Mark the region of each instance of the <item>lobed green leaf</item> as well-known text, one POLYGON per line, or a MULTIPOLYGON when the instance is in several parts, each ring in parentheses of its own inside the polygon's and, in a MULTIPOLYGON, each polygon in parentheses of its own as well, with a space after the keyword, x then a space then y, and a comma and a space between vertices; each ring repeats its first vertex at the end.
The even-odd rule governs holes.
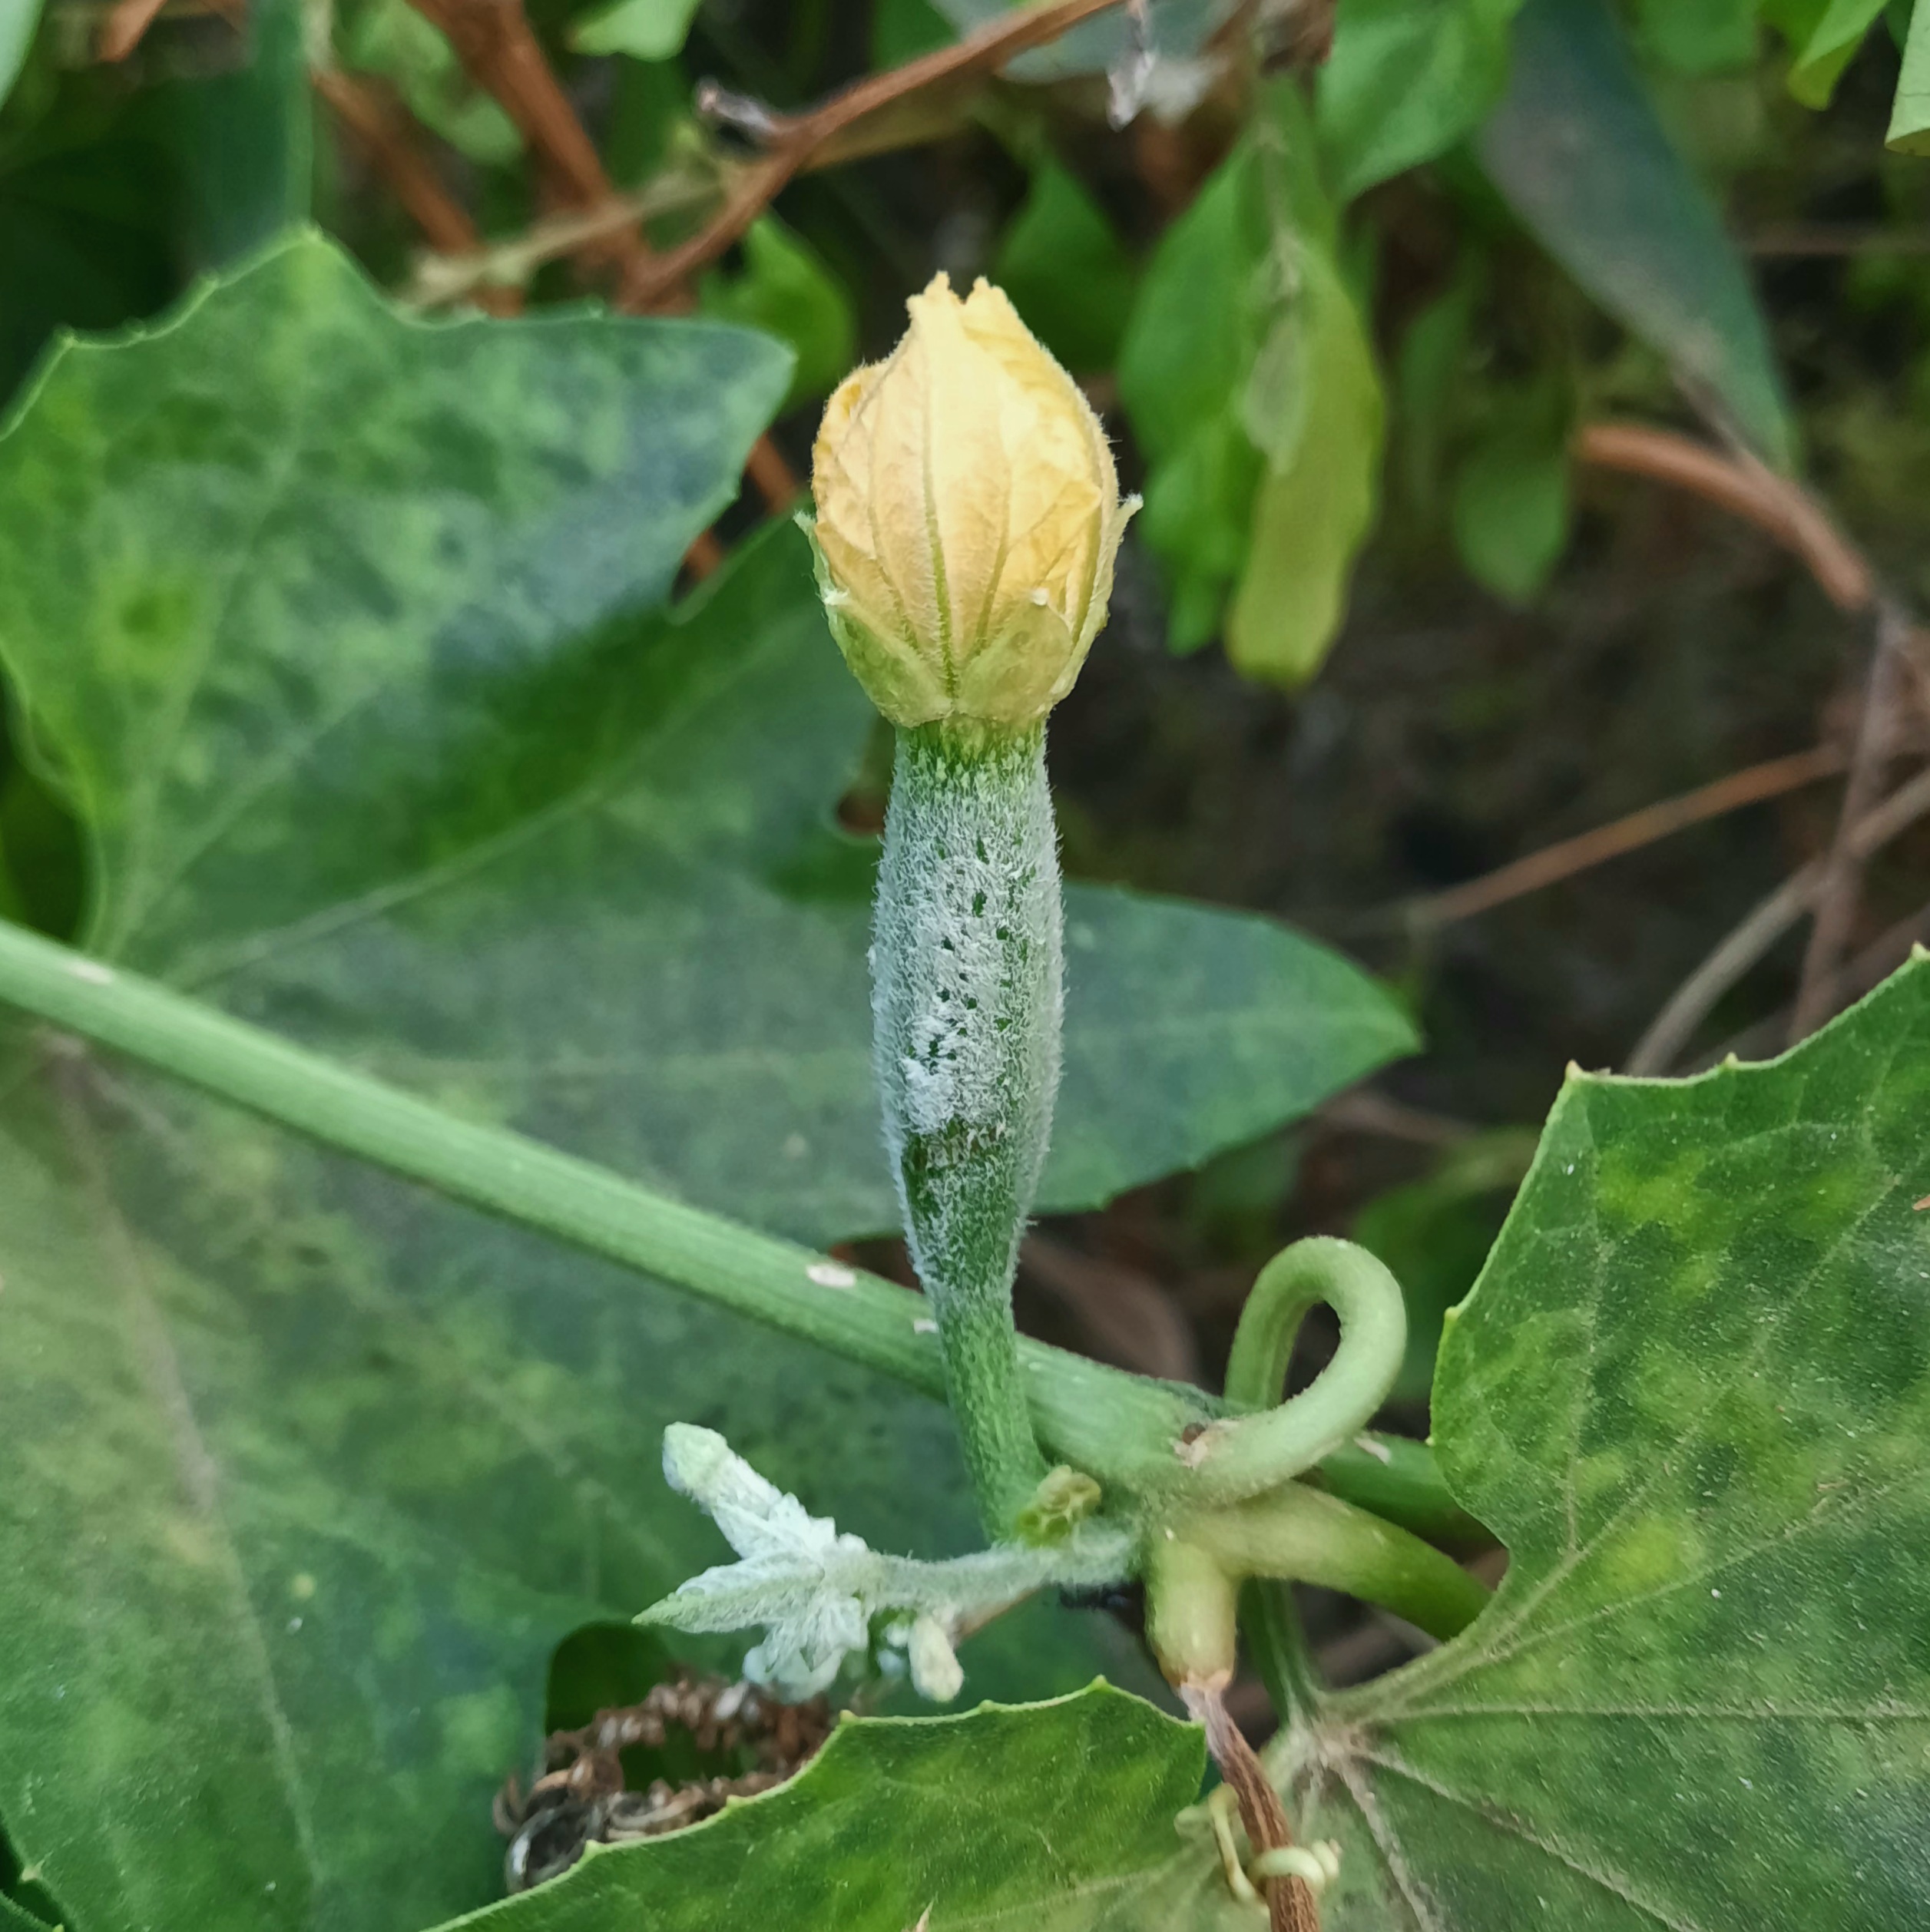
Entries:
POLYGON ((1329 1932, 1524 1932, 1556 1922, 1586 1932, 1670 1927, 1894 1932, 1930 1914, 1923 1821, 1930 1814, 1930 1656, 1922 1607, 1930 1590, 1930 1217, 1915 1207, 1930 1187, 1922 1126, 1930 1100, 1930 961, 1921 958, 1826 1031, 1776 1062, 1666 1083, 1572 1075, 1489 1263, 1442 1345, 1435 1391, 1435 1448, 1458 1498, 1505 1538, 1511 1567, 1491 1605, 1461 1637, 1403 1670, 1338 1698, 1276 1752, 1306 1831, 1346 1839, 1342 1890, 1324 1918, 1329 1932))

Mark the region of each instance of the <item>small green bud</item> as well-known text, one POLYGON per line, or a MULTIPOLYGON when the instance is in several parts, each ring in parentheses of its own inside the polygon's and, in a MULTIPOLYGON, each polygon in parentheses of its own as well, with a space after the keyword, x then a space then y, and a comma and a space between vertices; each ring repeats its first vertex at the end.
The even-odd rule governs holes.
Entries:
POLYGON ((1062 1464, 1053 1467, 1041 1480, 1032 1498, 1016 1518, 1015 1527, 1021 1542, 1041 1548, 1066 1540, 1078 1524, 1097 1512, 1103 1497, 1101 1487, 1093 1477, 1062 1464))

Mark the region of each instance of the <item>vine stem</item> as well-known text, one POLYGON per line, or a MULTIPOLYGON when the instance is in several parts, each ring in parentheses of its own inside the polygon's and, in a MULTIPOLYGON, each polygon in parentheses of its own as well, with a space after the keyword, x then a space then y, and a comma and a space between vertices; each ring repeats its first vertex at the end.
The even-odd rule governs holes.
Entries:
MULTIPOLYGON (((316 1140, 492 1214, 647 1275, 942 1399, 944 1367, 924 1298, 810 1250, 646 1189, 601 1167, 508 1130, 464 1120, 423 1100, 146 979, 0 921, 0 1001, 316 1140)), ((1223 1405, 1198 1389, 1136 1376, 1022 1337, 1018 1348, 1035 1432, 1048 1451, 1107 1482, 1156 1493, 1184 1479, 1171 1445, 1185 1429, 1224 1413, 1223 1405)), ((1326 1487, 1428 1535, 1454 1536, 1468 1528, 1422 1444, 1392 1437, 1346 1446, 1316 1472, 1326 1487)))
POLYGON ((1266 1579, 1306 1582, 1339 1590, 1392 1611, 1438 1639, 1446 1640, 1465 1629, 1489 1600, 1488 1588, 1448 1557, 1412 1534, 1335 1497, 1291 1481, 1274 1491, 1226 1508, 1200 1510, 1189 1515, 1179 1533, 1234 1582, 1266 1579))

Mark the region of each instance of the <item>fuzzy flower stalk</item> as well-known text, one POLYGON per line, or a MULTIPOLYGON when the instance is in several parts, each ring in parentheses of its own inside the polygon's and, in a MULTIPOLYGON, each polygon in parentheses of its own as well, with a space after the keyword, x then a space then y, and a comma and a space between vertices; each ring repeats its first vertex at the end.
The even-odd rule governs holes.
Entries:
POLYGON ((807 521, 829 626, 851 669, 899 735, 873 925, 874 1060, 886 1143, 911 1252, 938 1319, 951 1400, 988 1531, 1008 1536, 1046 1471, 1031 1430, 1010 1302, 1018 1249, 1045 1156, 1060 1067, 1062 956, 1056 835, 1044 764, 1045 715, 1069 689, 1105 616, 1117 548, 1135 502, 1122 501, 1104 429, 1078 386, 1028 332, 1003 293, 981 280, 962 302, 942 274, 908 303, 911 326, 890 358, 853 372, 830 399, 813 455, 816 522, 807 521))

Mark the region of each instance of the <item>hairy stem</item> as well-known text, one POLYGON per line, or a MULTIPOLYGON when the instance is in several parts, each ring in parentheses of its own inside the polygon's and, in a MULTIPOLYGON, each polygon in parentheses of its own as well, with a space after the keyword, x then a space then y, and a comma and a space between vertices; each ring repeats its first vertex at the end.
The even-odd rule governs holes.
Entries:
MULTIPOLYGON (((1148 1533, 1140 1565, 1147 1587, 1147 1633, 1163 1669, 1174 1684, 1224 1682, 1235 1662, 1238 1604, 1242 1583, 1306 1582, 1336 1590, 1384 1607, 1444 1641, 1467 1626, 1488 1600, 1487 1589, 1442 1552, 1392 1524, 1300 1483, 1293 1483, 1224 1508, 1185 1508, 1148 1533)), ((1318 1691, 1289 1602, 1282 1591, 1270 1601, 1249 1600, 1270 1652, 1260 1659, 1283 1715, 1308 1705, 1318 1691)))
POLYGON ((900 731, 876 904, 872 949, 874 1060, 886 1139, 912 1256, 939 1322, 949 1397, 988 1532, 1006 1534, 1046 1471, 1032 1431, 1011 1306, 1018 1252, 1045 1155, 1059 1074, 1061 996, 1061 893, 1041 725, 1011 734, 930 725, 900 731))

